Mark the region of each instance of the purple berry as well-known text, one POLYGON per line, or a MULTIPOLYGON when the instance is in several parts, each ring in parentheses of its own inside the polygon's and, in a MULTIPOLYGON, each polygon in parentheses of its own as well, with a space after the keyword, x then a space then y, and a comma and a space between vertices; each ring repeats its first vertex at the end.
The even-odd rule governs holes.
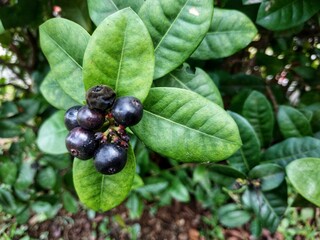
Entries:
POLYGON ((116 93, 113 90, 113 89, 105 85, 98 85, 89 89, 86 94, 86 101, 89 107, 89 108, 93 108, 105 111, 111 108, 114 101, 116 97, 116 93))
POLYGON ((125 167, 127 160, 127 150, 122 147, 112 143, 101 144, 100 146, 97 150, 94 156, 94 164, 97 171, 103 174, 108 175, 114 174, 119 172, 125 167))
POLYGON ((98 146, 98 142, 95 137, 95 133, 89 130, 84 129, 80 127, 76 127, 70 131, 66 138, 66 146, 71 155, 78 158, 82 160, 86 160, 92 158, 98 146))
POLYGON ((111 111, 112 115, 117 123, 124 126, 132 126, 138 123, 141 119, 143 115, 143 108, 142 104, 139 99, 136 98, 131 96, 127 96, 116 99, 111 111))
POLYGON ((96 109, 91 109, 86 105, 82 107, 81 107, 78 112, 77 117, 78 124, 83 128, 90 130, 96 130, 100 128, 104 124, 105 120, 105 115, 100 111, 96 109))
POLYGON ((69 131, 76 127, 79 127, 79 125, 77 121, 77 117, 78 111, 82 106, 74 106, 70 108, 66 111, 64 118, 64 122, 66 127, 69 131))

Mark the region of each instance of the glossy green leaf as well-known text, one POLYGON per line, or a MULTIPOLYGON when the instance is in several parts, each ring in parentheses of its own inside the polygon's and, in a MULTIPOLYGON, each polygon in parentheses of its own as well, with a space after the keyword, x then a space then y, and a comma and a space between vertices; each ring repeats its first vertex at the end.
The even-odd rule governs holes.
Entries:
POLYGON ((261 190, 264 191, 268 191, 276 188, 280 186, 280 185, 283 181, 285 176, 284 169, 280 166, 276 164, 272 163, 268 163, 266 164, 262 164, 255 167, 248 174, 249 178, 254 179, 259 179, 261 182, 261 190))
POLYGON ((229 188, 233 187, 234 183, 235 183, 236 179, 240 178, 241 179, 245 179, 246 177, 246 175, 236 169, 226 165, 214 164, 209 167, 208 168, 210 172, 209 175, 210 179, 211 179, 216 183, 229 188))
POLYGON ((40 44, 43 52, 49 62, 51 68, 55 74, 55 78, 63 91, 76 101, 80 103, 83 102, 85 95, 85 91, 82 76, 82 65, 84 53, 88 43, 90 36, 81 26, 71 21, 61 18, 55 18, 47 21, 40 26, 40 44))
POLYGON ((170 195, 177 200, 181 202, 186 202, 190 201, 190 196, 188 190, 184 184, 177 178, 173 178, 170 185, 169 190, 170 195))
POLYGON ((96 211, 106 211, 111 209, 120 204, 127 196, 132 186, 133 180, 135 173, 135 159, 133 151, 131 147, 129 147, 128 152, 128 159, 126 165, 123 170, 116 174, 112 175, 104 175, 97 172, 92 161, 93 160, 82 161, 84 160, 75 159, 73 167, 73 175, 74 185, 78 195, 82 203, 83 203, 88 207, 96 211))
POLYGON ((138 97, 142 102, 147 95, 151 86, 154 67, 154 57, 152 41, 146 28, 138 15, 129 8, 121 10, 105 19, 97 28, 92 35, 85 53, 83 67, 84 82, 86 89, 99 84, 106 84, 114 89, 118 96, 124 96, 128 95, 138 97))
POLYGON ((146 25, 152 37, 155 49, 156 68, 155 66, 154 80, 155 79, 162 77, 182 64, 192 53, 201 42, 209 28, 211 22, 213 11, 213 2, 210 0, 178 0, 174 1, 168 0, 147 0, 140 10, 139 15, 146 25))
POLYGON ((17 176, 18 170, 16 163, 9 161, 5 162, 3 162, 0 166, 0 180, 1 182, 6 184, 13 185, 16 180, 17 176))
POLYGON ((243 202, 247 207, 251 208, 260 220, 263 227, 266 228, 272 232, 276 231, 285 212, 287 207, 287 187, 284 182, 281 186, 269 192, 263 192, 259 190, 253 189, 247 189, 242 197, 243 202))
POLYGON ((282 134, 285 138, 296 137, 311 136, 312 134, 311 126, 308 120, 305 116, 304 114, 292 107, 283 105, 281 106, 280 106, 278 111, 277 118, 279 127, 282 134))
POLYGON ((68 95, 61 87, 58 82, 56 74, 51 70, 43 81, 40 87, 40 91, 44 97, 50 104, 58 109, 62 109, 66 110, 73 106, 78 105, 79 105, 79 102, 78 102, 68 95))
POLYGON ((38 173, 38 174, 36 178, 37 183, 43 188, 46 189, 52 189, 55 185, 57 180, 57 176, 55 170, 51 167, 47 167, 43 169, 41 169, 38 173))
POLYGON ((20 165, 20 170, 18 176, 18 177, 15 183, 15 188, 19 190, 23 190, 28 189, 28 188, 34 181, 34 177, 36 173, 36 170, 34 166, 31 165, 34 164, 30 161, 26 161, 28 162, 23 162, 21 166, 20 165))
POLYGON ((78 211, 78 203, 76 199, 74 198, 70 192, 67 191, 63 193, 62 196, 63 205, 66 210, 71 213, 77 213, 78 211))
POLYGON ((105 18, 121 9, 128 8, 126 7, 130 7, 136 12, 138 12, 141 6, 144 2, 144 0, 106 0, 108 1, 102 0, 88 0, 88 3, 89 13, 92 20, 95 24, 97 27, 105 18))
POLYGON ((8 120, 2 120, 4 121, 0 121, 0 130, 1 128, 0 134, 0 138, 9 138, 14 137, 20 135, 21 131, 21 130, 20 126, 19 126, 13 122, 12 122, 8 120))
POLYGON ((5 29, 2 23, 1 18, 0 21, 0 34, 4 33, 5 31, 5 29))
POLYGON ((15 123, 17 124, 21 124, 26 122, 31 119, 35 117, 35 116, 38 112, 40 104, 40 103, 38 100, 34 99, 22 99, 16 103, 20 113, 10 118, 10 121, 15 123))
POLYGON ((312 112, 313 115, 311 120, 312 130, 315 132, 320 131, 320 103, 318 102, 317 102, 310 105, 305 108, 306 109, 312 112))
POLYGON ((37 144, 41 151, 51 154, 59 154, 66 153, 67 151, 65 144, 65 139, 68 133, 68 131, 65 126, 64 123, 64 117, 65 111, 58 111, 55 113, 42 124, 39 130, 37 141, 37 144))
POLYGON ((253 91, 246 100, 243 107, 243 115, 253 127, 260 141, 262 146, 266 146, 270 144, 273 136, 274 120, 274 114, 271 105, 265 96, 261 93, 257 91, 253 91))
POLYGON ((17 105, 13 102, 7 101, 3 102, 2 102, 0 110, 0 118, 6 118, 11 117, 19 113, 17 105))
POLYGON ((258 13, 257 19, 257 23, 262 26, 270 30, 274 30, 275 31, 288 29, 294 27, 303 23, 311 17, 320 10, 320 5, 318 0, 280 0, 274 1, 268 0, 261 3, 258 13))
POLYGON ((241 145, 241 141, 238 129, 234 121, 224 110, 214 103, 204 98, 193 92, 184 89, 159 87, 160 88, 152 88, 144 104, 144 114, 142 120, 136 125, 131 128, 136 135, 151 149, 165 156, 184 162, 196 162, 217 161, 225 159, 234 153, 241 145))
POLYGON ((13 197, 12 193, 8 190, 0 187, 0 204, 1 206, 3 211, 10 214, 15 214, 17 209, 17 208, 14 197, 13 197))
POLYGON ((143 212, 144 207, 144 203, 142 198, 137 194, 136 193, 132 193, 128 199, 126 203, 126 206, 129 212, 130 219, 136 219, 140 218, 143 212))
POLYGON ((248 211, 242 210, 241 210, 237 204, 228 204, 224 205, 218 209, 218 217, 221 224, 225 226, 230 228, 234 228, 239 227, 246 223, 251 219, 251 215, 248 211))
POLYGON ((204 60, 220 58, 231 56, 233 54, 246 47, 253 39, 257 35, 257 30, 255 26, 251 20, 246 15, 241 12, 236 10, 218 9, 216 8, 214 11, 214 16, 211 23, 209 30, 201 43, 195 52, 190 56, 193 58, 204 60))
POLYGON ((263 161, 273 162, 285 167, 288 164, 292 161, 300 158, 311 157, 320 157, 320 140, 315 138, 309 137, 304 137, 302 138, 290 138, 286 140, 274 145, 265 151, 263 155, 263 161))
POLYGON ((302 158, 294 161, 287 165, 286 169, 287 175, 290 181, 294 187, 304 198, 320 207, 320 189, 319 187, 320 177, 319 173, 320 169, 320 158, 302 158))
POLYGON ((228 159, 229 164, 240 171, 246 173, 255 166, 259 164, 260 160, 260 143, 258 138, 253 128, 247 120, 240 115, 232 112, 228 112, 234 120, 238 126, 241 138, 243 144, 241 148, 234 154, 228 159))
POLYGON ((46 165, 50 165, 57 169, 61 170, 62 169, 69 168, 71 165, 71 158, 69 154, 67 152, 66 154, 62 154, 58 155, 57 154, 53 155, 43 155, 39 160, 40 163, 46 165))
POLYGON ((193 91, 214 102, 223 108, 223 102, 219 91, 217 87, 213 81, 207 73, 201 69, 197 67, 195 72, 193 72, 188 64, 184 63, 182 67, 173 71, 165 76, 153 82, 156 87, 173 87, 187 89, 193 91))
POLYGON ((65 0, 55 0, 55 4, 61 7, 62 9, 61 16, 79 24, 80 25, 89 32, 90 32, 91 28, 91 21, 89 16, 87 0, 75 0, 71 1, 65 0))
POLYGON ((260 3, 264 0, 242 0, 243 5, 248 5, 260 3))

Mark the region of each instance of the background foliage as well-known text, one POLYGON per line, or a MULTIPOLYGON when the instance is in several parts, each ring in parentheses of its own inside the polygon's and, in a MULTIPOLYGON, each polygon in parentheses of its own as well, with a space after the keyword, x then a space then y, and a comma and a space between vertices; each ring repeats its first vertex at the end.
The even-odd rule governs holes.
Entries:
MULTIPOLYGON (((11 224, 2 226, 2 233, 9 239, 13 236, 11 215, 18 224, 41 222, 54 217, 62 208, 73 214, 85 205, 95 210, 108 210, 124 201, 131 219, 139 219, 144 211, 152 212, 175 201, 196 202, 213 214, 211 219, 203 220, 209 227, 218 224, 221 229, 243 227, 253 236, 261 236, 263 227, 271 232, 282 231, 291 217, 296 216, 293 207, 320 206, 320 194, 317 186, 320 155, 320 70, 319 15, 320 5, 317 0, 241 1, 183 1, 157 0, 137 1, 63 0, 12 1, 0 1, 0 71, 0 147, 0 194, 1 218, 11 224), (116 183, 112 189, 101 189, 99 184, 112 184, 115 180, 95 174, 90 181, 102 199, 98 199, 85 193, 84 177, 92 173, 90 163, 71 159, 63 143, 67 132, 63 124, 64 111, 73 105, 83 104, 85 89, 102 82, 113 87, 119 95, 133 95, 144 101, 145 114, 142 122, 131 129, 130 163, 120 175, 115 175, 116 183), (110 198, 110 191, 118 190, 118 197, 110 198), (102 206, 101 201, 108 202, 102 206)), ((299 234, 307 238, 316 236, 312 228, 304 233, 297 230, 285 233, 289 238, 299 234)), ((219 238, 219 228, 201 233, 208 238, 219 238)), ((139 230, 132 228, 130 233, 133 237, 139 230)), ((20 236, 26 235, 23 230, 20 236)))

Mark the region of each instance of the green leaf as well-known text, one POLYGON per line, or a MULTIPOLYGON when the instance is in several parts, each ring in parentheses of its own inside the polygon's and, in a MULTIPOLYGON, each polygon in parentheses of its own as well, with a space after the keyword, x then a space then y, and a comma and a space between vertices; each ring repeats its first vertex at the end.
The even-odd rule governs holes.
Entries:
POLYGON ((287 165, 286 169, 287 175, 290 181, 296 190, 305 198, 320 207, 320 191, 319 187, 320 177, 319 173, 320 169, 320 158, 302 158, 294 161, 287 165))
POLYGON ((51 167, 47 167, 43 169, 41 169, 38 173, 38 174, 36 178, 37 183, 43 188, 46 189, 51 189, 55 186, 57 179, 56 173, 54 169, 51 167))
POLYGON ((277 118, 279 127, 282 134, 285 138, 296 137, 310 136, 312 133, 311 126, 308 120, 305 116, 304 114, 292 107, 283 105, 281 106, 280 106, 278 111, 277 118))
POLYGON ((66 93, 61 87, 58 82, 57 78, 57 74, 55 74, 52 69, 45 78, 42 83, 40 87, 41 92, 44 97, 50 104, 58 109, 62 109, 66 110, 73 106, 78 105, 79 105, 79 103, 66 93))
POLYGON ((229 188, 233 187, 234 183, 235 183, 236 179, 240 178, 241 179, 246 179, 246 175, 236 169, 226 165, 214 164, 207 168, 211 171, 210 172, 209 177, 216 183, 229 188))
POLYGON ((132 194, 131 194, 126 203, 126 206, 129 211, 130 220, 131 219, 136 219, 140 218, 143 212, 144 207, 144 203, 142 199, 142 198, 139 197, 138 194, 134 193, 132 194))
POLYGON ((3 34, 5 31, 5 29, 2 23, 1 18, 0 21, 0 34, 3 34))
POLYGON ((260 143, 258 138, 253 128, 247 120, 240 115, 232 112, 228 112, 235 121, 238 126, 241 138, 243 144, 241 148, 227 160, 230 164, 230 165, 242 172, 246 173, 255 166, 259 164, 260 160, 260 143))
POLYGON ((67 151, 65 144, 65 139, 68 133, 68 131, 65 126, 64 123, 64 117, 65 111, 58 111, 55 113, 42 124, 39 130, 37 141, 37 144, 41 151, 51 154, 59 154, 66 153, 67 151))
POLYGON ((36 171, 35 167, 32 166, 32 162, 30 161, 26 161, 28 162, 23 162, 20 168, 19 174, 17 179, 15 183, 15 188, 19 190, 24 190, 28 188, 34 181, 34 177, 36 173, 36 171))
POLYGON ((237 127, 234 121, 224 110, 214 103, 204 98, 193 92, 187 90, 175 88, 152 88, 144 104, 144 114, 142 120, 136 125, 131 128, 136 135, 151 149, 173 159, 185 162, 196 162, 217 161, 225 159, 234 153, 241 145, 241 141, 237 127))
POLYGON ((264 0, 242 0, 243 5, 248 5, 260 3, 264 0))
POLYGON ((82 79, 82 65, 84 53, 88 43, 90 36, 81 26, 71 21, 61 18, 55 18, 47 21, 40 26, 40 43, 42 50, 49 62, 51 68, 54 72, 56 80, 65 93, 78 102, 82 103, 84 99, 85 93, 84 85, 82 79))
POLYGON ((61 7, 62 9, 61 16, 75 22, 79 24, 89 32, 91 29, 91 22, 89 16, 87 1, 85 0, 75 0, 71 1, 65 0, 55 0, 55 4, 61 7))
POLYGON ((243 115, 253 127, 258 136, 262 146, 266 146, 270 144, 273 136, 274 120, 274 116, 271 105, 265 96, 261 93, 257 91, 253 91, 248 97, 245 102, 243 108, 243 115))
POLYGON ((138 12, 141 6, 144 2, 144 0, 106 0, 108 1, 100 0, 88 0, 89 13, 92 20, 95 24, 97 27, 105 18, 121 9, 128 8, 126 7, 130 7, 136 12, 138 12))
POLYGON ((257 23, 262 26, 270 30, 274 30, 275 31, 288 29, 294 27, 303 23, 313 16, 313 15, 320 10, 320 6, 318 0, 282 0, 272 1, 263 1, 260 6, 258 13, 257 19, 257 23))
POLYGON ((0 166, 0 178, 1 182, 5 183, 6 184, 13 185, 16 180, 18 171, 17 165, 13 162, 9 161, 7 162, 3 162, 0 166))
POLYGON ((19 101, 18 100, 17 105, 20 113, 10 118, 10 121, 15 122, 13 123, 20 124, 25 123, 29 120, 33 118, 38 112, 40 106, 40 102, 38 100, 34 99, 23 99, 19 101))
POLYGON ((15 214, 17 209, 17 208, 14 197, 13 196, 11 192, 5 189, 0 187, 0 205, 2 206, 2 210, 7 213, 11 214, 15 214))
POLYGON ((155 66, 154 80, 155 79, 162 77, 182 64, 192 53, 201 42, 209 28, 213 13, 213 2, 210 0, 204 0, 200 1, 196 0, 179 0, 175 1, 167 0, 147 0, 140 10, 139 15, 146 25, 152 37, 155 49, 156 68, 155 66))
POLYGON ((300 158, 311 157, 320 157, 320 140, 310 137, 304 137, 302 138, 290 138, 286 140, 274 145, 266 150, 262 157, 264 161, 273 162, 278 164, 284 167, 292 161, 300 158))
POLYGON ((268 191, 276 188, 280 186, 280 185, 283 181, 285 176, 284 169, 280 166, 276 164, 270 163, 265 163, 267 164, 262 164, 255 167, 249 172, 249 178, 253 179, 257 179, 261 180, 261 190, 264 191, 268 191))
POLYGON ((272 233, 275 232, 286 210, 287 206, 287 188, 285 182, 281 186, 271 191, 265 192, 255 189, 247 189, 243 195, 242 199, 244 203, 247 207, 251 208, 260 220, 263 227, 264 227, 271 231, 272 233))
POLYGON ((71 193, 67 191, 65 191, 62 195, 62 197, 63 205, 66 210, 71 213, 77 213, 78 211, 78 204, 77 200, 73 197, 71 193))
POLYGON ((257 30, 255 26, 250 19, 246 15, 239 11, 235 10, 217 9, 217 7, 214 11, 214 16, 211 23, 209 30, 201 43, 195 52, 190 56, 193 58, 204 60, 220 58, 231 56, 233 54, 246 47, 253 39, 257 35, 257 30))
POLYGON ((4 121, 0 121, 0 130, 1 128, 0 134, 0 138, 9 138, 14 137, 20 135, 21 131, 21 130, 20 126, 19 126, 13 122, 12 122, 8 120, 2 120, 4 121))
POLYGON ((80 199, 86 206, 96 211, 106 211, 111 209, 120 204, 126 197, 131 189, 135 172, 135 159, 133 151, 131 147, 129 147, 128 152, 128 159, 125 168, 120 172, 116 174, 112 175, 104 175, 97 172, 91 160, 83 161, 84 160, 75 159, 73 167, 73 177, 75 188, 80 199))
POLYGON ((17 105, 13 102, 5 101, 7 102, 2 102, 0 110, 0 118, 6 118, 11 117, 19 113, 17 105))
POLYGON ((44 155, 39 159, 40 163, 44 163, 46 165, 50 165, 57 169, 63 169, 68 168, 72 165, 71 164, 70 154, 66 153, 68 154, 64 154, 56 155, 58 154, 52 155, 44 155))
POLYGON ((190 201, 190 196, 188 190, 184 184, 177 178, 173 178, 170 184, 169 191, 170 195, 177 200, 181 202, 186 202, 190 201))
POLYGON ((152 42, 147 30, 143 23, 136 13, 129 8, 121 10, 105 19, 97 28, 92 35, 89 42, 84 56, 83 71, 84 81, 86 89, 99 84, 104 84, 113 88, 119 97, 129 95, 139 98, 142 102, 147 95, 151 86, 154 67, 154 56, 152 42))
POLYGON ((234 228, 239 227, 248 222, 251 218, 251 214, 245 210, 241 210, 237 204, 227 204, 225 205, 224 205, 218 209, 218 217, 221 224, 225 226, 230 228, 234 228))
POLYGON ((219 91, 217 87, 213 81, 207 73, 200 68, 196 68, 196 71, 194 72, 191 70, 189 64, 184 63, 182 67, 153 82, 156 87, 173 87, 187 89, 193 91, 214 102, 223 108, 223 102, 219 91))

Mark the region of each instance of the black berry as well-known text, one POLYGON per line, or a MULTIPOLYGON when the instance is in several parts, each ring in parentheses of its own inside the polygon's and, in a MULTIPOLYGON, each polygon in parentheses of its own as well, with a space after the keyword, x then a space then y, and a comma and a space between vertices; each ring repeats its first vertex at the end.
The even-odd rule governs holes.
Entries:
POLYGON ((111 108, 114 101, 116 97, 116 93, 113 90, 113 89, 105 85, 99 85, 91 88, 87 91, 86 96, 86 101, 89 107, 89 108, 93 108, 105 111, 111 108))
POLYGON ((98 142, 95 138, 95 133, 89 130, 84 129, 80 127, 76 127, 70 131, 66 138, 66 146, 71 155, 80 159, 85 160, 89 159, 93 157, 94 153, 98 146, 98 142))
POLYGON ((77 121, 77 117, 78 111, 81 107, 82 106, 74 106, 70 108, 66 111, 64 118, 64 121, 65 125, 68 130, 71 130, 76 127, 79 127, 79 125, 77 121))
POLYGON ((117 123, 126 126, 131 126, 137 124, 141 119, 143 115, 143 108, 142 104, 139 99, 136 98, 131 96, 127 96, 116 99, 111 111, 112 115, 117 123))
POLYGON ((79 125, 83 128, 91 130, 95 130, 101 128, 105 121, 105 115, 100 111, 96 109, 91 109, 86 105, 85 105, 78 110, 77 119, 79 125))
POLYGON ((112 143, 108 143, 106 144, 102 144, 97 150, 94 156, 94 164, 97 171, 103 174, 108 175, 114 174, 120 172, 124 167, 126 163, 127 159, 127 150, 122 147, 112 143))

